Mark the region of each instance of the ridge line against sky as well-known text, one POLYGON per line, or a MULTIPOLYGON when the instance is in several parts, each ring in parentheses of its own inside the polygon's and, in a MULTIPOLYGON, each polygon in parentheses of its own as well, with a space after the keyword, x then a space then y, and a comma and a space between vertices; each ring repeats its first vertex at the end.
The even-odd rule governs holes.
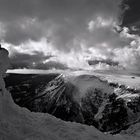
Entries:
POLYGON ((139 15, 140 3, 138 0, 69 0, 20 0, 0 0, 0 40, 3 46, 9 50, 12 64, 12 68, 33 68, 48 69, 52 68, 65 69, 70 68, 91 69, 121 69, 123 68, 136 71, 140 70, 140 39, 139 35, 140 23, 139 15))

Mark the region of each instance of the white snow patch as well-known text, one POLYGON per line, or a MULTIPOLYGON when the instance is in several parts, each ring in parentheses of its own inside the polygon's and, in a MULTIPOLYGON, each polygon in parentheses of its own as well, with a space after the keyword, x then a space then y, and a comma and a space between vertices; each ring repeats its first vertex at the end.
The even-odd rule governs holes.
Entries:
POLYGON ((121 95, 117 97, 117 99, 122 98, 129 102, 133 99, 138 98, 140 96, 137 94, 126 93, 126 94, 121 95))

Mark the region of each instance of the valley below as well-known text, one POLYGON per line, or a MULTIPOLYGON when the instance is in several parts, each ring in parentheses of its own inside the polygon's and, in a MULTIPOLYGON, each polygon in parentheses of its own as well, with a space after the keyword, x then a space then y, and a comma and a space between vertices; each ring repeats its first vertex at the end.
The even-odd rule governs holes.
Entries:
MULTIPOLYGON (((80 74, 75 72, 76 73, 66 74, 55 73, 45 74, 9 74, 5 79, 7 89, 9 90, 15 103, 21 107, 24 107, 28 109, 32 112, 48 113, 56 117, 65 121, 79 123, 95 127, 102 132, 115 135, 116 134, 124 134, 128 132, 130 128, 134 125, 139 124, 140 120, 140 91, 138 87, 130 86, 130 80, 128 85, 122 82, 117 82, 112 78, 110 81, 107 76, 103 76, 102 74, 89 74, 81 72, 80 74)), ((131 77, 129 79, 137 80, 131 77)))

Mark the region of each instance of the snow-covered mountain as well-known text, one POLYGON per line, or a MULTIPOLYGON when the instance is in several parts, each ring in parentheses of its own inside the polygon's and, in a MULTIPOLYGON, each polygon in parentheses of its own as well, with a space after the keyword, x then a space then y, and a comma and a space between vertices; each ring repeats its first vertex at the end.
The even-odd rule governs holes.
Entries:
MULTIPOLYGON (((28 109, 20 107, 14 103, 9 92, 5 89, 5 90, 0 92, 0 140, 94 140, 116 140, 119 138, 120 140, 127 139, 127 135, 125 136, 118 135, 118 136, 105 135, 93 127, 91 127, 77 123, 65 122, 61 120, 56 118, 53 116, 46 113, 34 113, 29 111, 28 109), (3 92, 4 95, 2 97, 2 92, 3 92)), ((2 81, 1 77, 0 79, 0 83, 2 81)))
POLYGON ((21 106, 23 106, 34 112, 39 112, 48 113, 53 115, 66 121, 71 121, 94 126, 100 130, 106 132, 114 134, 118 133, 123 130, 126 129, 132 124, 139 122, 140 102, 139 90, 128 88, 126 86, 113 83, 109 83, 106 81, 104 81, 97 77, 92 75, 69 76, 59 75, 49 82, 49 83, 45 81, 34 88, 35 93, 31 93, 27 90, 29 86, 28 82, 31 84, 30 80, 25 84, 24 82, 18 86, 14 86, 10 89, 13 96, 14 101, 21 106), (17 91, 14 89, 18 89, 17 91))

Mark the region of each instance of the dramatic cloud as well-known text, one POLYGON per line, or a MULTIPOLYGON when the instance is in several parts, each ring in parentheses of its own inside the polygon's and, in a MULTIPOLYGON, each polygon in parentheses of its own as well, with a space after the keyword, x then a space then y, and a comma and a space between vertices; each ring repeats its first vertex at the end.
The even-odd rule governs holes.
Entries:
MULTIPOLYGON (((77 49, 77 46, 80 45, 79 42, 88 38, 92 34, 89 34, 87 29, 89 24, 93 21, 100 19, 101 26, 105 27, 111 25, 107 22, 117 22, 119 14, 119 9, 118 5, 120 0, 70 0, 72 1, 64 0, 59 1, 53 0, 39 0, 41 1, 34 0, 24 1, 26 0, 21 1, 15 0, 11 1, 7 0, 0 0, 0 20, 5 26, 5 35, 4 39, 5 41, 16 45, 28 40, 29 39, 36 41, 41 39, 43 37, 49 38, 50 41, 53 42, 54 46, 65 51, 69 51, 73 48, 77 49)), ((103 34, 99 33, 98 37, 105 38, 106 29, 103 34)), ((94 38, 93 34, 92 35, 94 38)))
POLYGON ((130 34, 126 32, 126 34, 124 34, 128 37, 126 38, 131 38, 132 40, 129 45, 122 48, 121 49, 119 48, 114 49, 114 53, 115 55, 114 60, 119 61, 119 63, 123 66, 128 69, 139 71, 140 69, 140 37, 138 35, 130 34))
MULTIPOLYGON (((139 36, 137 35, 130 34, 130 29, 125 27, 124 21, 122 22, 122 18, 124 10, 127 6, 122 5, 122 0, 27 0, 21 0, 23 1, 15 0, 0 0, 0 38, 4 47, 10 51, 10 55, 15 65, 21 63, 21 65, 31 67, 32 65, 36 66, 41 64, 46 65, 50 65, 50 63, 53 65, 58 65, 63 68, 68 67, 77 68, 91 69, 94 67, 88 64, 89 60, 93 61, 96 60, 100 60, 100 62, 108 65, 113 64, 114 62, 127 68, 135 67, 135 69, 140 68, 137 64, 139 59, 139 50, 137 45, 139 45, 139 36), (108 64, 108 60, 113 61, 108 64), (129 59, 131 53, 131 62, 129 59), (132 47, 136 44, 136 48, 132 47), (20 59, 20 62, 16 60, 20 59), (131 63, 129 66, 129 61, 131 63), (123 51, 125 54, 124 56, 123 51)), ((134 27, 130 27, 134 30, 138 29, 134 27)))

